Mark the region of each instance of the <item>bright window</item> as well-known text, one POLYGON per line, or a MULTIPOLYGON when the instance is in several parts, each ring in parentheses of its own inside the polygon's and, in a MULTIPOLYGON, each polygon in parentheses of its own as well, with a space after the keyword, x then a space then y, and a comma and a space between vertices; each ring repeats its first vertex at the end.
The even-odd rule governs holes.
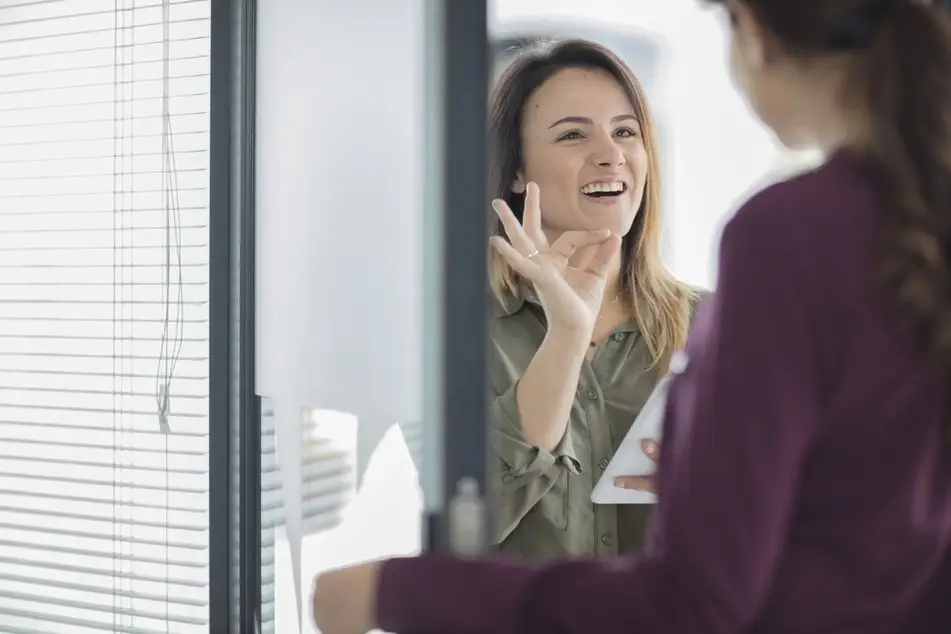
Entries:
POLYGON ((209 0, 22 0, 0 4, 0 616, 0 630, 7 634, 206 633, 208 620, 208 215, 209 0))

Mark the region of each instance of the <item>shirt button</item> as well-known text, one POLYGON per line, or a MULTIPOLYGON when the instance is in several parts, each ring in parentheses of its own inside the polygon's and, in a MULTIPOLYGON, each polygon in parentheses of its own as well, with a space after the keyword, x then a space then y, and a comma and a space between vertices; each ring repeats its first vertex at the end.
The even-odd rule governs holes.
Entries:
POLYGON ((601 536, 601 541, 603 545, 607 546, 611 546, 614 541, 613 536, 609 533, 603 533, 601 536))
POLYGON ((512 482, 515 480, 515 476, 509 473, 507 473, 503 475, 502 479, 503 483, 507 484, 512 482))
POLYGON ((596 401, 598 400, 598 396, 597 392, 593 390, 589 390, 587 393, 587 398, 592 401, 596 401))
POLYGON ((615 333, 613 336, 613 340, 616 342, 620 342, 624 340, 625 338, 625 333, 622 333, 618 332, 620 333, 615 333))
POLYGON ((599 463, 600 468, 603 470, 607 468, 609 464, 609 463, 608 459, 604 458, 602 458, 599 463))

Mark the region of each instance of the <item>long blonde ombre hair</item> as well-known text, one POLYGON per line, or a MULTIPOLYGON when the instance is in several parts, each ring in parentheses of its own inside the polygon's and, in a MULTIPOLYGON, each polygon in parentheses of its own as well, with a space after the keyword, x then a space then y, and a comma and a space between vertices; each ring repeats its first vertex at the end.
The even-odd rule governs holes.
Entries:
MULTIPOLYGON (((628 66, 610 50, 596 43, 578 38, 538 44, 519 53, 495 81, 489 105, 489 197, 504 199, 521 221, 524 208, 524 195, 510 191, 519 171, 523 166, 522 137, 522 110, 532 94, 549 78, 563 69, 572 68, 601 69, 614 77, 630 99, 639 120, 647 158, 648 169, 643 199, 631 229, 622 241, 621 300, 634 319, 652 357, 653 365, 666 372, 671 355, 685 345, 695 293, 691 287, 675 279, 664 266, 661 257, 662 218, 660 164, 653 121, 642 86, 628 66)), ((490 249, 489 260, 490 285, 499 301, 520 293, 525 282, 494 249, 490 249)), ((490 217, 492 234, 505 236, 505 231, 494 212, 490 217)))

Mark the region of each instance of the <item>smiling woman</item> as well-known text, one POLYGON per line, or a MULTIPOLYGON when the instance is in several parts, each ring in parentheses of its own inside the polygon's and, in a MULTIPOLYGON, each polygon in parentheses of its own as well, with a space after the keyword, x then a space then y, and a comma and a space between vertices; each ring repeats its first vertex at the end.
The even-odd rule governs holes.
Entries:
POLYGON ((497 216, 489 274, 497 303, 490 327, 490 440, 493 451, 490 490, 495 518, 494 541, 501 551, 539 559, 568 556, 613 556, 641 549, 650 507, 595 505, 589 500, 594 486, 668 364, 671 354, 683 346, 698 293, 669 274, 660 260, 661 211, 659 162, 650 112, 641 86, 629 68, 607 48, 581 39, 545 44, 519 54, 497 80, 490 104, 490 188, 497 216))

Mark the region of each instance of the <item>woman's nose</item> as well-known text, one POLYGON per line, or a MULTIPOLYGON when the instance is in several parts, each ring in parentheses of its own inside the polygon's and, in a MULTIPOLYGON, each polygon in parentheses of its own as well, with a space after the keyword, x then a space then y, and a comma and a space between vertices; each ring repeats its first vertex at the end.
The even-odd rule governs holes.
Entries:
POLYGON ((603 158, 596 161, 596 162, 599 167, 615 167, 622 166, 624 163, 623 155, 619 152, 609 158, 603 158))
POLYGON ((614 167, 624 165, 624 155, 620 148, 612 137, 601 142, 593 158, 593 162, 600 167, 614 167))

